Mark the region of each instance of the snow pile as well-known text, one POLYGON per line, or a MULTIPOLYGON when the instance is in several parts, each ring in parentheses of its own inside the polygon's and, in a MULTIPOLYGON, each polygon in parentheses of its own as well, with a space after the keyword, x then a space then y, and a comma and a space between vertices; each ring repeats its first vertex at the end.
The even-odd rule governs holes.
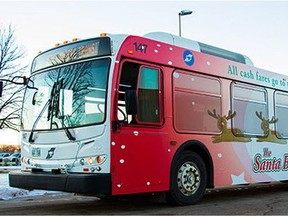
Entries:
POLYGON ((8 173, 1 174, 0 172, 0 200, 8 200, 17 198, 35 196, 48 194, 55 193, 62 193, 60 192, 51 191, 39 190, 32 190, 32 191, 16 188, 10 187, 9 184, 9 180, 8 173))

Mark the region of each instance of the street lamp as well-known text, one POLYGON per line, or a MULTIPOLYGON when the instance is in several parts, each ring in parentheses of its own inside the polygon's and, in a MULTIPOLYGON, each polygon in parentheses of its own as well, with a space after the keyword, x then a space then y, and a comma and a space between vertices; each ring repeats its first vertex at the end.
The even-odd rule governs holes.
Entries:
POLYGON ((179 35, 181 38, 181 16, 189 15, 192 14, 193 11, 187 10, 183 10, 181 11, 180 11, 178 15, 179 15, 179 35))

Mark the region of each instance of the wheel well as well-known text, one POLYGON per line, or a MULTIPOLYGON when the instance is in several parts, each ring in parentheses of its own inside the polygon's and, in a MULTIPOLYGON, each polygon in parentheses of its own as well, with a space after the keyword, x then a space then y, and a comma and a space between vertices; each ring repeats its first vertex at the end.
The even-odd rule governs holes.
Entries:
POLYGON ((214 186, 214 168, 212 158, 208 150, 204 144, 196 140, 190 140, 192 141, 188 141, 181 145, 181 146, 177 151, 173 159, 172 164, 178 159, 183 152, 185 152, 189 151, 197 153, 203 160, 205 163, 207 170, 207 188, 213 188, 214 186))

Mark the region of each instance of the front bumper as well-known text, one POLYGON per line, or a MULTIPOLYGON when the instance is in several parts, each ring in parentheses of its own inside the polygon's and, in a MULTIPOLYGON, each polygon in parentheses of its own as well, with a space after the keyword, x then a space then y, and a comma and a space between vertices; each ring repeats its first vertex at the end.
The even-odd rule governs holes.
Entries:
POLYGON ((9 172, 9 183, 11 187, 16 187, 26 189, 39 189, 48 190, 69 192, 85 194, 106 195, 111 195, 111 174, 61 174, 43 173, 45 172, 39 173, 21 172, 9 172))

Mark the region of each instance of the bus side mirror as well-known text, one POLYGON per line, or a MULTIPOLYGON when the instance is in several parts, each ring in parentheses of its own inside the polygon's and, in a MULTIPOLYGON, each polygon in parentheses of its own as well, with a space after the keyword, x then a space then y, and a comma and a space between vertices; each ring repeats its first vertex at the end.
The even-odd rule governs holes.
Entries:
POLYGON ((3 87, 3 81, 0 81, 0 99, 2 97, 3 87))
POLYGON ((134 90, 126 90, 125 93, 125 106, 127 115, 132 115, 137 114, 137 100, 136 91, 134 90))

